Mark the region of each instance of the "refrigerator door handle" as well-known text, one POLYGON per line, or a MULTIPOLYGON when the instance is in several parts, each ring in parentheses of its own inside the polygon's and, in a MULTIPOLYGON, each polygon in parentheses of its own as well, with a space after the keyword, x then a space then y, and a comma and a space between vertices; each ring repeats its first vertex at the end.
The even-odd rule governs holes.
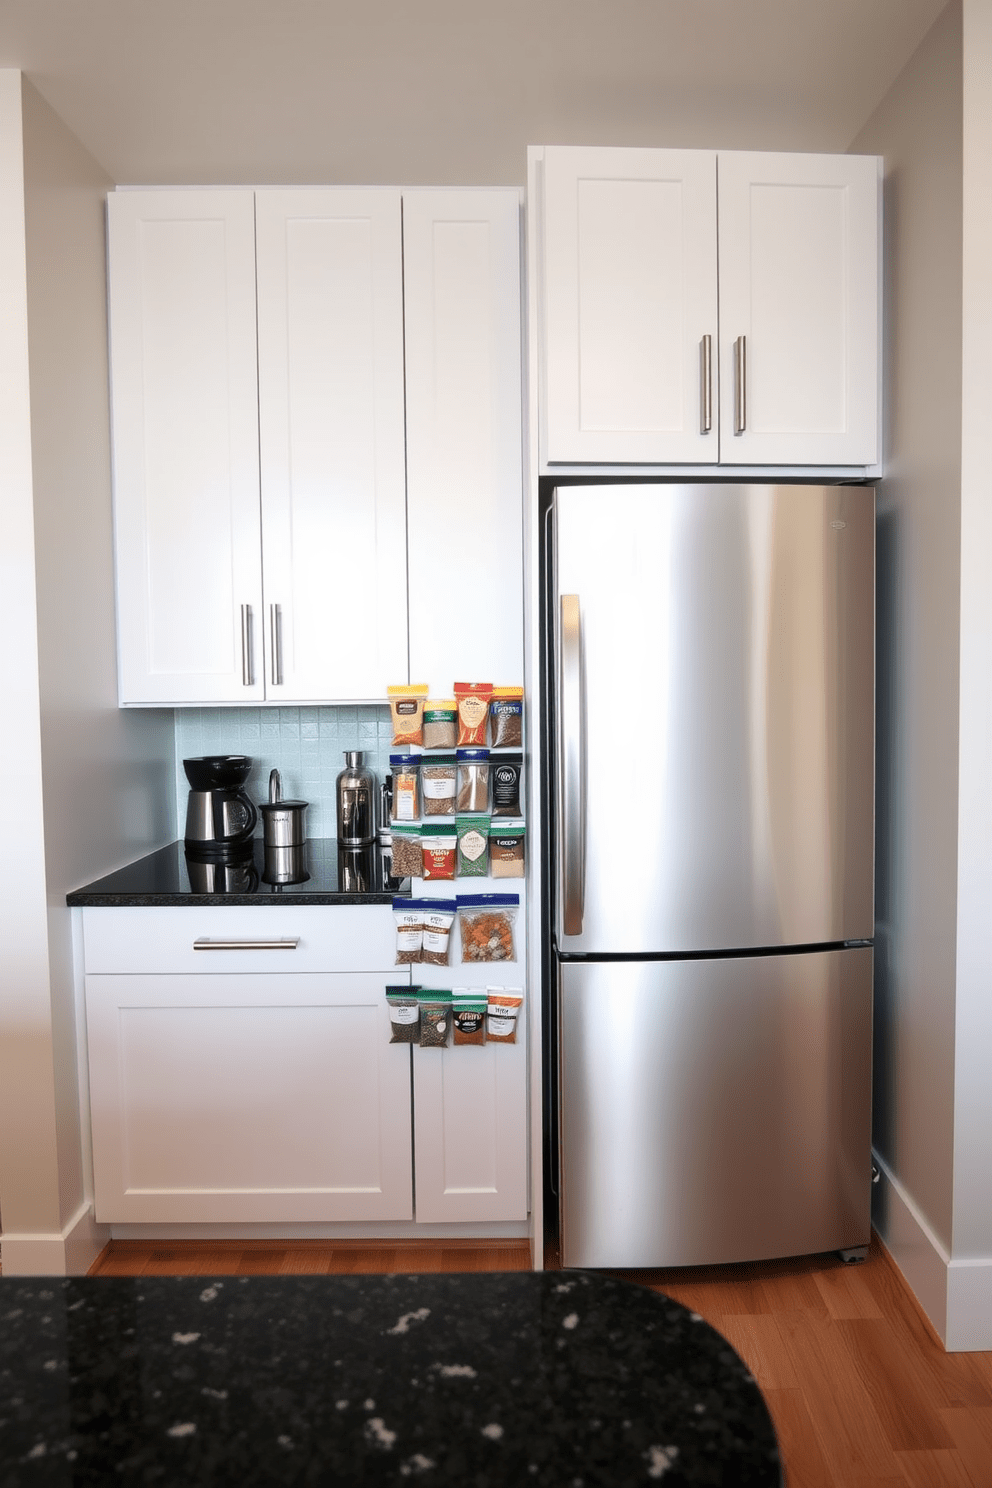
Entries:
POLYGON ((562 876, 562 922, 564 935, 581 935, 584 909, 583 731, 582 662, 582 641, 579 596, 562 594, 560 602, 560 749, 562 876))

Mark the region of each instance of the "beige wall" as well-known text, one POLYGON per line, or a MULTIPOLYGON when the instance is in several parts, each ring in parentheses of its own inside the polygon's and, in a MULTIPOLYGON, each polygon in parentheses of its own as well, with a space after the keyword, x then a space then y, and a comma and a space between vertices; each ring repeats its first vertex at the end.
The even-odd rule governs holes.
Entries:
POLYGON ((958 747, 958 660, 961 475, 961 265, 962 239, 961 10, 951 3, 851 148, 884 155, 885 471, 878 502, 878 710, 877 923, 873 1138, 876 1150, 907 1190, 945 1247, 951 1244, 953 1135, 958 747))
POLYGON ((103 197, 111 183, 33 88, 14 72, 0 73, 0 192, 3 196, 4 320, 0 325, 0 429, 4 430, 0 492, 4 508, 2 632, 12 643, 0 649, 5 718, 3 771, 13 852, 4 853, 0 889, 0 1212, 4 1271, 57 1271, 85 1266, 96 1235, 85 1219, 85 1131, 80 1130, 77 1045, 78 995, 66 891, 174 837, 172 715, 164 712, 121 713, 116 706, 103 197))

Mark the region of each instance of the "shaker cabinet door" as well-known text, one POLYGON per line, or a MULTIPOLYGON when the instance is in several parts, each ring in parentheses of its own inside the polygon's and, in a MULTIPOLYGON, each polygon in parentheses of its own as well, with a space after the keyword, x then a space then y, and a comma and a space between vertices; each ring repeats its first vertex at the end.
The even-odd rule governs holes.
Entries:
POLYGON ((719 203, 721 461, 726 464, 871 465, 878 459, 878 298, 879 161, 875 157, 731 152, 718 155, 719 203))
POLYGON ((544 463, 705 463, 718 461, 716 406, 717 277, 716 156, 713 152, 549 146, 544 152, 544 242, 543 277, 545 380, 544 463))
POLYGON ((392 189, 328 188, 308 190, 260 190, 256 195, 259 368, 259 411, 265 601, 265 683, 267 700, 282 702, 379 699, 389 684, 407 677, 406 522, 404 472, 403 282, 399 192, 392 189))
POLYGON ((517 191, 447 189, 404 192, 404 253, 410 657, 411 680, 429 680, 436 689, 446 690, 456 678, 485 677, 507 685, 523 680, 520 202, 517 191))
POLYGON ((260 642, 261 599, 255 309, 254 213, 252 192, 240 190, 116 191, 108 199, 109 276, 120 699, 122 703, 225 702, 262 698, 260 642))
POLYGON ((409 1220, 412 1216, 410 1046, 392 1045, 383 986, 394 974, 227 974, 87 975, 86 990, 96 1214, 100 1222, 214 1222, 409 1220))

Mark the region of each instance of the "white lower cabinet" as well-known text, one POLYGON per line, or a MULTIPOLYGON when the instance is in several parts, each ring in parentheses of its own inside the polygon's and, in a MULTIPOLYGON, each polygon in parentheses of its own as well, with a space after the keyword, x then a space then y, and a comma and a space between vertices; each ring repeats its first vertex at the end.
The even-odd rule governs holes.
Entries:
POLYGON ((385 987, 410 983, 410 968, 393 966, 394 926, 387 906, 267 906, 263 909, 232 907, 93 908, 82 911, 90 1102, 96 1219, 109 1224, 492 1222, 527 1219, 527 1074, 524 1020, 516 1044, 434 1050, 391 1043, 385 987))
POLYGON ((414 1133, 414 1164, 416 1179, 416 1214, 419 1221, 523 1220, 527 1215, 526 1055, 523 1030, 525 1019, 518 1019, 518 1043, 455 1047, 440 1051, 416 1047, 413 1052, 415 1128, 414 1133))

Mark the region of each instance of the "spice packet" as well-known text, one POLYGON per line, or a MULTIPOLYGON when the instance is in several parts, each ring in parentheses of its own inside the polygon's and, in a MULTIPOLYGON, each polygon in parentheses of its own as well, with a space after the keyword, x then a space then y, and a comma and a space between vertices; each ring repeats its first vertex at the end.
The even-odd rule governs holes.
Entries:
POLYGON ((512 961, 516 959, 513 937, 513 926, 519 906, 519 894, 458 895, 457 904, 461 935, 462 962, 481 962, 512 961))
POLYGON ((452 990, 453 1008, 453 1041, 455 1045, 484 1045, 486 1037, 486 1023, 487 1001, 485 993, 479 989, 460 988, 456 987, 452 990))
POLYGON ((525 843, 526 827, 523 822, 491 825, 489 839, 489 871, 492 878, 523 878, 525 874, 525 843))
POLYGON ((436 879, 453 880, 456 875, 456 860, 457 838, 454 821, 448 825, 440 823, 424 823, 420 830, 420 841, 423 864, 423 878, 427 880, 436 879))
POLYGON ((521 816, 522 771, 523 757, 520 752, 502 755, 490 761, 491 810, 493 816, 521 816))
POLYGON ((430 1047, 440 1048, 447 1046, 452 1021, 453 1005, 451 991, 418 988, 418 996, 420 1017, 419 1034, 419 1044, 421 1048, 430 1047))
POLYGON ((456 804, 457 812, 486 813, 489 809, 489 791, 490 759, 489 750, 485 748, 459 748, 456 753, 458 776, 458 786, 456 804))
POLYGON ((456 818, 458 854, 457 859, 457 877, 486 877, 488 870, 488 847, 490 820, 489 815, 463 815, 456 818))
POLYGON ((424 747, 428 749, 455 749, 457 742, 457 705, 455 699, 427 699, 424 709, 424 747))
POLYGON ((452 898, 425 899, 416 900, 422 923, 422 946, 421 959, 424 963, 442 966, 449 965, 450 931, 457 909, 457 900, 452 898))
POLYGON ((420 1006, 417 995, 418 988, 408 986, 387 986, 385 990, 390 1019, 391 1033, 390 1043, 419 1043, 420 1025, 420 1006))
POLYGON ((522 747, 523 686, 519 687, 494 687, 490 704, 491 745, 495 748, 522 747))
POLYGON ((487 1026, 486 1030, 487 1042, 516 1043, 517 1021, 523 998, 523 990, 519 988, 501 988, 487 987, 487 1026))
POLYGON ((387 686, 387 695, 390 704, 393 727, 393 746, 424 745, 423 725, 425 701, 429 690, 428 684, 387 686))
POLYGON ((451 816, 455 814, 457 776, 457 755, 453 752, 449 754, 439 754, 421 759, 421 772, 420 779, 423 802, 424 816, 451 816))
POLYGON ((457 683, 453 685, 458 712, 459 728, 457 742, 459 746, 485 746, 489 704, 493 689, 493 683, 457 683))
POLYGON ((423 863, 419 824, 397 823, 391 826, 391 869, 394 877, 423 877, 423 863))
POLYGON ((418 902, 402 896, 393 898, 392 906, 396 927, 396 965, 415 964, 421 962, 423 939, 423 916, 418 902))
POLYGON ((420 815, 419 769, 421 756, 407 753, 393 753, 389 756, 392 779, 392 806, 391 821, 396 822, 416 821, 420 815))

